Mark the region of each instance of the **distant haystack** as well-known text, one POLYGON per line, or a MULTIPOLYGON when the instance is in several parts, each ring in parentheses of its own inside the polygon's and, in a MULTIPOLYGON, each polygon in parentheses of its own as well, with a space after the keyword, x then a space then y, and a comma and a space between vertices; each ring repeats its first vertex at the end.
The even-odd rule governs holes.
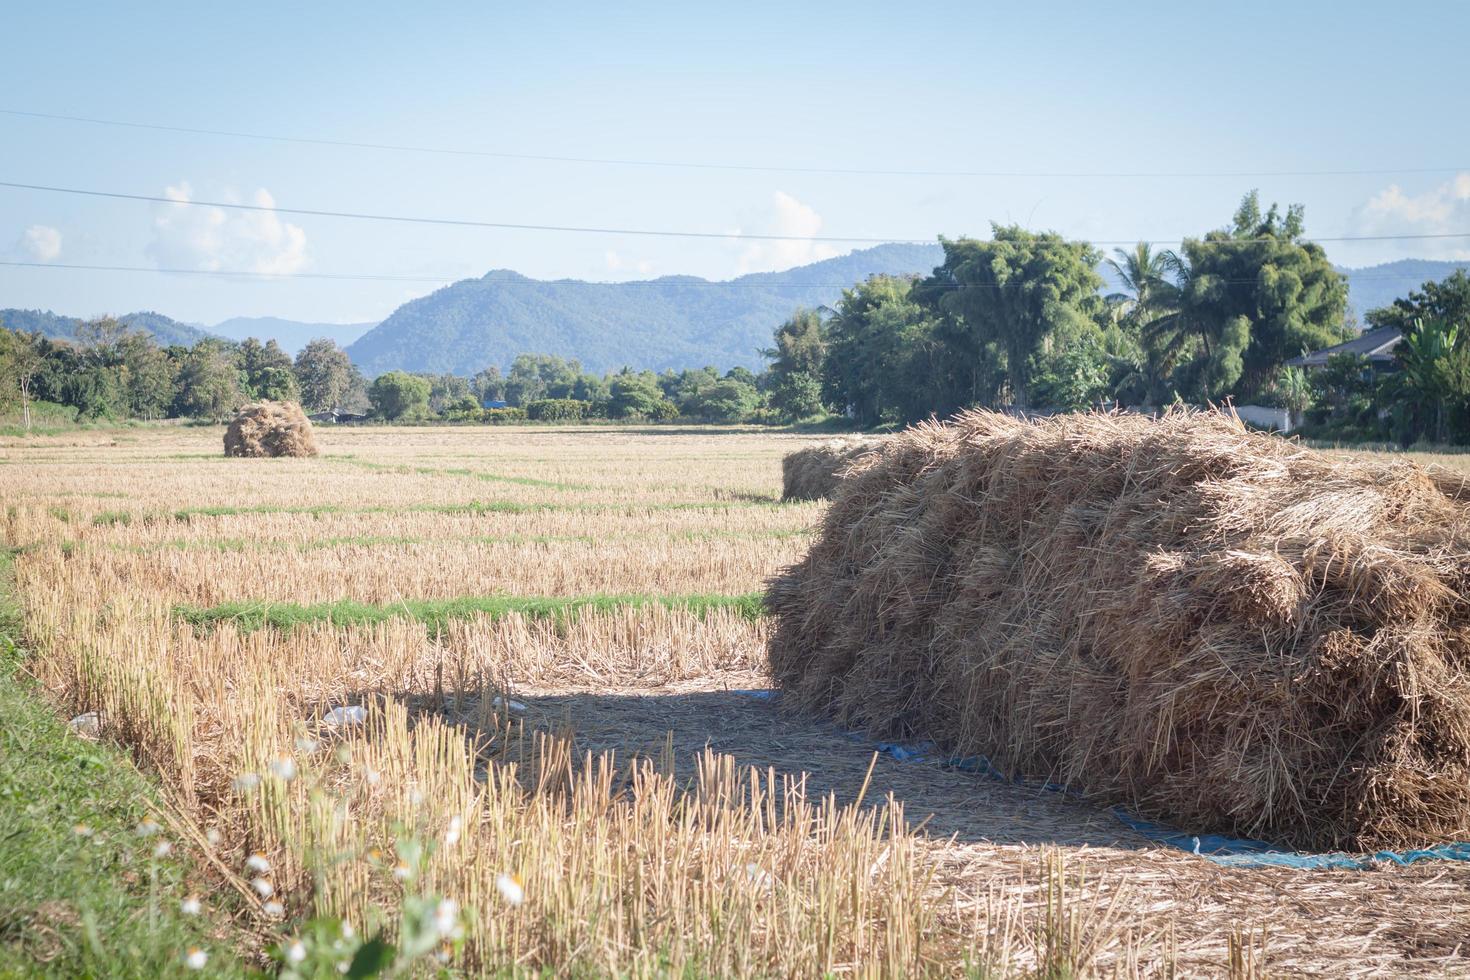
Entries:
POLYGON ((1215 414, 1065 415, 1034 421, 978 411, 903 431, 844 479, 809 555, 771 584, 765 602, 774 622, 770 666, 787 704, 828 714, 880 737, 931 739, 960 756, 985 756, 1010 772, 1065 784, 1101 802, 1121 803, 1194 832, 1223 831, 1313 848, 1380 849, 1467 839, 1470 831, 1470 486, 1458 477, 1407 463, 1331 456, 1246 430, 1238 420, 1215 414))
POLYGON ((229 425, 224 436, 225 455, 233 457, 309 457, 317 455, 318 450, 314 440, 312 425, 297 403, 264 401, 244 407, 229 425))
POLYGON ((875 439, 853 438, 833 441, 799 450, 784 456, 783 463, 783 501, 817 500, 829 497, 840 481, 842 475, 853 462, 866 453, 877 448, 882 443, 875 439))

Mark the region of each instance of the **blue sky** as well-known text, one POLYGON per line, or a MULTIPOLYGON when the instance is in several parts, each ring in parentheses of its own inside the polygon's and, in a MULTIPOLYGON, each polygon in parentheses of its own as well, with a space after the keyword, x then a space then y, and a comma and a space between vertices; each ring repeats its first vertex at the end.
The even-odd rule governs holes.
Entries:
MULTIPOLYGON (((1470 3, 992 4, 796 4, 730 4, 10 4, 4 15, 0 109, 359 142, 409 144, 532 154, 820 168, 1152 172, 1400 169, 1404 172, 1332 177, 1072 178, 868 176, 577 164, 319 146, 0 116, 0 180, 141 194, 524 223, 910 238, 986 234, 993 219, 1096 239, 1175 238, 1224 224, 1244 191, 1306 206, 1309 235, 1470 233, 1470 77, 1463 67, 1470 3)), ((708 241, 399 225, 108 200, 0 188, 0 260, 180 268, 462 277, 505 266, 536 277, 623 279, 684 272, 715 278, 803 263, 849 247, 807 242, 708 241)), ((433 284, 275 279, 243 282, 177 275, 0 267, 0 303, 82 315, 148 309, 207 324, 237 314, 341 322, 378 319, 433 284)), ((1470 239, 1328 245, 1333 260, 1360 266, 1402 257, 1470 258, 1470 239)))

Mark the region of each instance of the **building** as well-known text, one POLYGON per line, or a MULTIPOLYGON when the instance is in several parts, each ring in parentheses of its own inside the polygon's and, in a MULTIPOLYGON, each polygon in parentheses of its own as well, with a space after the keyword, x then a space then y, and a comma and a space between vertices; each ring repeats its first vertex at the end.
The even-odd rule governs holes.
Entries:
POLYGON ((1366 358, 1373 373, 1377 374, 1390 372, 1395 369, 1394 349, 1402 339, 1402 333, 1395 327, 1382 327, 1364 331, 1358 337, 1343 343, 1308 353, 1286 361, 1286 366, 1297 367, 1309 371, 1325 367, 1329 358, 1339 354, 1359 355, 1366 358))

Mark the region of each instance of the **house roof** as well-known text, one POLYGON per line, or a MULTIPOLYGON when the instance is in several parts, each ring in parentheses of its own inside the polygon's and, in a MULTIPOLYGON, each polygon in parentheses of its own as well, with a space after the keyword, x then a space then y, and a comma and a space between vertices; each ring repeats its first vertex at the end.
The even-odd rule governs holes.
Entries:
POLYGON ((1287 366, 1302 367, 1316 367, 1325 366, 1329 358, 1338 354, 1355 354, 1364 356, 1372 362, 1388 362, 1393 360, 1393 351, 1402 338, 1402 333, 1395 327, 1381 327, 1365 331, 1352 340, 1326 348, 1304 354, 1285 362, 1287 366))

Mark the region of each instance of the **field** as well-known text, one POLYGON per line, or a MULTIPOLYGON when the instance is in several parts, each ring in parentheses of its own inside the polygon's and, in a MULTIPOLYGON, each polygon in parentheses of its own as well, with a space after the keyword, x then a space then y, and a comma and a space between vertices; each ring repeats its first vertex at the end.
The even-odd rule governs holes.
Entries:
POLYGON ((332 953, 302 921, 337 916, 468 973, 747 975, 1470 975, 1470 866, 1429 862, 1348 872, 1222 867, 1136 836, 1110 814, 1064 796, 877 754, 871 744, 750 693, 767 687, 760 594, 766 578, 804 553, 823 503, 779 503, 782 455, 813 440, 753 430, 653 428, 319 429, 322 456, 311 460, 223 459, 218 428, 142 427, 0 439, 0 497, 29 672, 62 718, 97 711, 102 738, 123 746, 160 787, 162 832, 198 878, 211 926, 197 940, 215 962, 255 963, 271 945, 303 935, 313 957, 332 953))

